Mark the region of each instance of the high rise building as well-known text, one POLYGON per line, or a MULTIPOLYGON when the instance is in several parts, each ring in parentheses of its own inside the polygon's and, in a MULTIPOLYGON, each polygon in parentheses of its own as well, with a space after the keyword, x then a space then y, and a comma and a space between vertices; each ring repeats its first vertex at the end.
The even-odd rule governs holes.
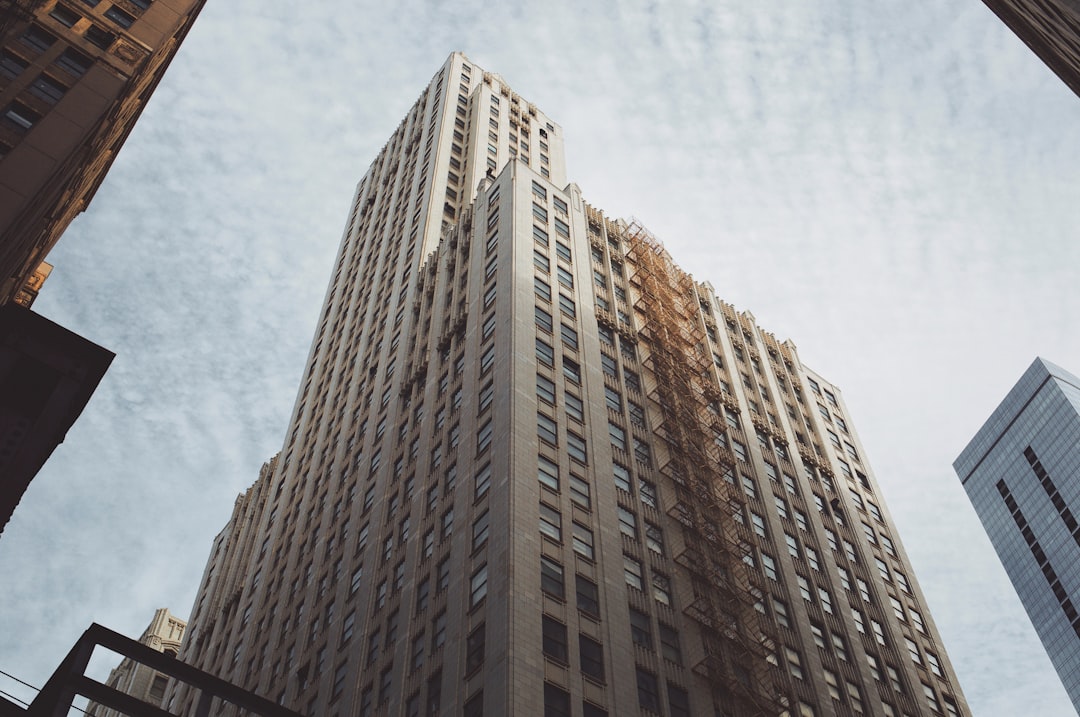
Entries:
POLYGON ((33 297, 24 289, 70 222, 85 209, 206 0, 9 0, 0 11, 0 305, 16 299, 26 305, 33 297))
POLYGON ((1080 96, 1080 2, 1076 0, 983 0, 986 5, 1075 93, 1080 96))
POLYGON ((1080 513, 1080 384, 1079 378, 1043 359, 1036 359, 955 461, 955 469, 1075 707, 1080 711, 1080 527, 1074 512, 1080 513))
MULTIPOLYGON (((168 682, 168 676, 127 657, 115 668, 111 671, 106 685, 151 705, 158 706, 162 704, 168 682)), ((165 654, 176 656, 182 643, 186 622, 170 613, 166 607, 156 610, 154 617, 140 638, 139 642, 165 654)), ((85 713, 91 717, 121 717, 122 713, 91 701, 85 713)))
MULTIPOLYGON (((792 343, 779 341, 686 274, 642 226, 603 216, 565 177, 562 128, 500 79, 455 52, 437 73, 359 183, 282 452, 243 498, 214 546, 180 658, 310 715, 699 715, 968 714, 966 704, 837 388, 802 365, 792 343)), ((179 714, 191 710, 191 696, 175 689, 166 703, 179 714)))

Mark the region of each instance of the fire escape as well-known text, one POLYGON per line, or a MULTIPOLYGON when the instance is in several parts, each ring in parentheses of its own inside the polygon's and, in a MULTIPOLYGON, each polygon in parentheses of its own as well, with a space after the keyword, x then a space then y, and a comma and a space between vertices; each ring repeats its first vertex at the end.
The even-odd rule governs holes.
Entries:
POLYGON ((646 377, 646 392, 656 409, 654 431, 661 440, 656 455, 660 472, 668 479, 664 487, 668 514, 682 526, 681 536, 672 536, 674 559, 688 573, 691 594, 681 596, 684 614, 699 625, 702 640, 693 670, 711 684, 714 700, 727 713, 742 716, 776 716, 784 710, 781 676, 769 659, 775 652, 776 639, 771 622, 763 615, 763 580, 753 565, 752 537, 742 523, 733 519, 737 503, 734 485, 724 479, 725 473, 734 476, 735 457, 713 437, 723 430, 721 412, 708 407, 719 405, 720 391, 711 373, 695 284, 691 276, 674 265, 662 244, 635 220, 624 232, 631 282, 637 291, 639 335, 645 345, 643 363, 651 375, 646 377))

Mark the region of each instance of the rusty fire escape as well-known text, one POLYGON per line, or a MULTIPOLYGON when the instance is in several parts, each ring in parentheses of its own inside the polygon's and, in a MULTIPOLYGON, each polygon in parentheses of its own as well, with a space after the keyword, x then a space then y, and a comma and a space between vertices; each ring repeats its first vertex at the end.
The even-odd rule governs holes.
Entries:
POLYGON ((636 220, 625 231, 632 284, 636 287, 640 336, 646 347, 642 361, 652 374, 646 378, 646 392, 657 409, 654 431, 662 441, 655 451, 660 472, 668 479, 665 489, 669 515, 682 526, 681 536, 672 536, 676 562, 689 574, 693 592, 682 600, 685 614, 699 625, 702 642, 694 671, 710 683, 717 704, 736 716, 776 716, 784 709, 780 674, 767 658, 777 650, 773 626, 757 609, 765 595, 760 576, 752 566, 752 538, 743 524, 733 519, 736 489, 722 477, 735 466, 734 456, 714 440, 714 432, 722 431, 720 412, 708 410, 721 398, 719 388, 711 374, 695 284, 691 276, 674 265, 664 247, 636 220))

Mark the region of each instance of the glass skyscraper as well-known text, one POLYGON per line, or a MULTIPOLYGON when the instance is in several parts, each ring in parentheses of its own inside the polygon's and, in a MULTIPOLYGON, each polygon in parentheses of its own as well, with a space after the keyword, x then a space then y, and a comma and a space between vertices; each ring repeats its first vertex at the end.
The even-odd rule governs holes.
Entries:
POLYGON ((1032 364, 953 464, 1038 634, 1074 705, 1080 711, 1080 527, 1076 516, 1080 513, 1080 379, 1047 361, 1039 358, 1032 364))

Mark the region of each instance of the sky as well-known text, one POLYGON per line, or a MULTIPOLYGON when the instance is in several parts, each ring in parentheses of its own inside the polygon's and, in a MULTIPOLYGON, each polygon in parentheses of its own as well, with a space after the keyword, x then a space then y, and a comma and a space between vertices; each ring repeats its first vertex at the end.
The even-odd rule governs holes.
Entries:
MULTIPOLYGON (((34 481, 0 539, 0 669, 40 687, 91 621, 137 638, 160 606, 188 617, 212 540, 263 463, 280 449, 355 184, 450 51, 461 50, 563 125, 569 178, 608 216, 637 217, 662 240, 679 263, 776 336, 793 340, 804 363, 839 385, 974 715, 1068 715, 1075 714, 950 464, 1037 354, 1080 373, 1079 225, 1080 101, 977 0, 619 1, 516 3, 325 0, 314 4, 210 0, 96 196, 48 258, 56 267, 34 309, 118 354, 80 419, 34 481)), ((25 698, 34 694, 0 675, 0 689, 25 698)), ((97 677, 107 675, 108 660, 96 660, 97 677)))

